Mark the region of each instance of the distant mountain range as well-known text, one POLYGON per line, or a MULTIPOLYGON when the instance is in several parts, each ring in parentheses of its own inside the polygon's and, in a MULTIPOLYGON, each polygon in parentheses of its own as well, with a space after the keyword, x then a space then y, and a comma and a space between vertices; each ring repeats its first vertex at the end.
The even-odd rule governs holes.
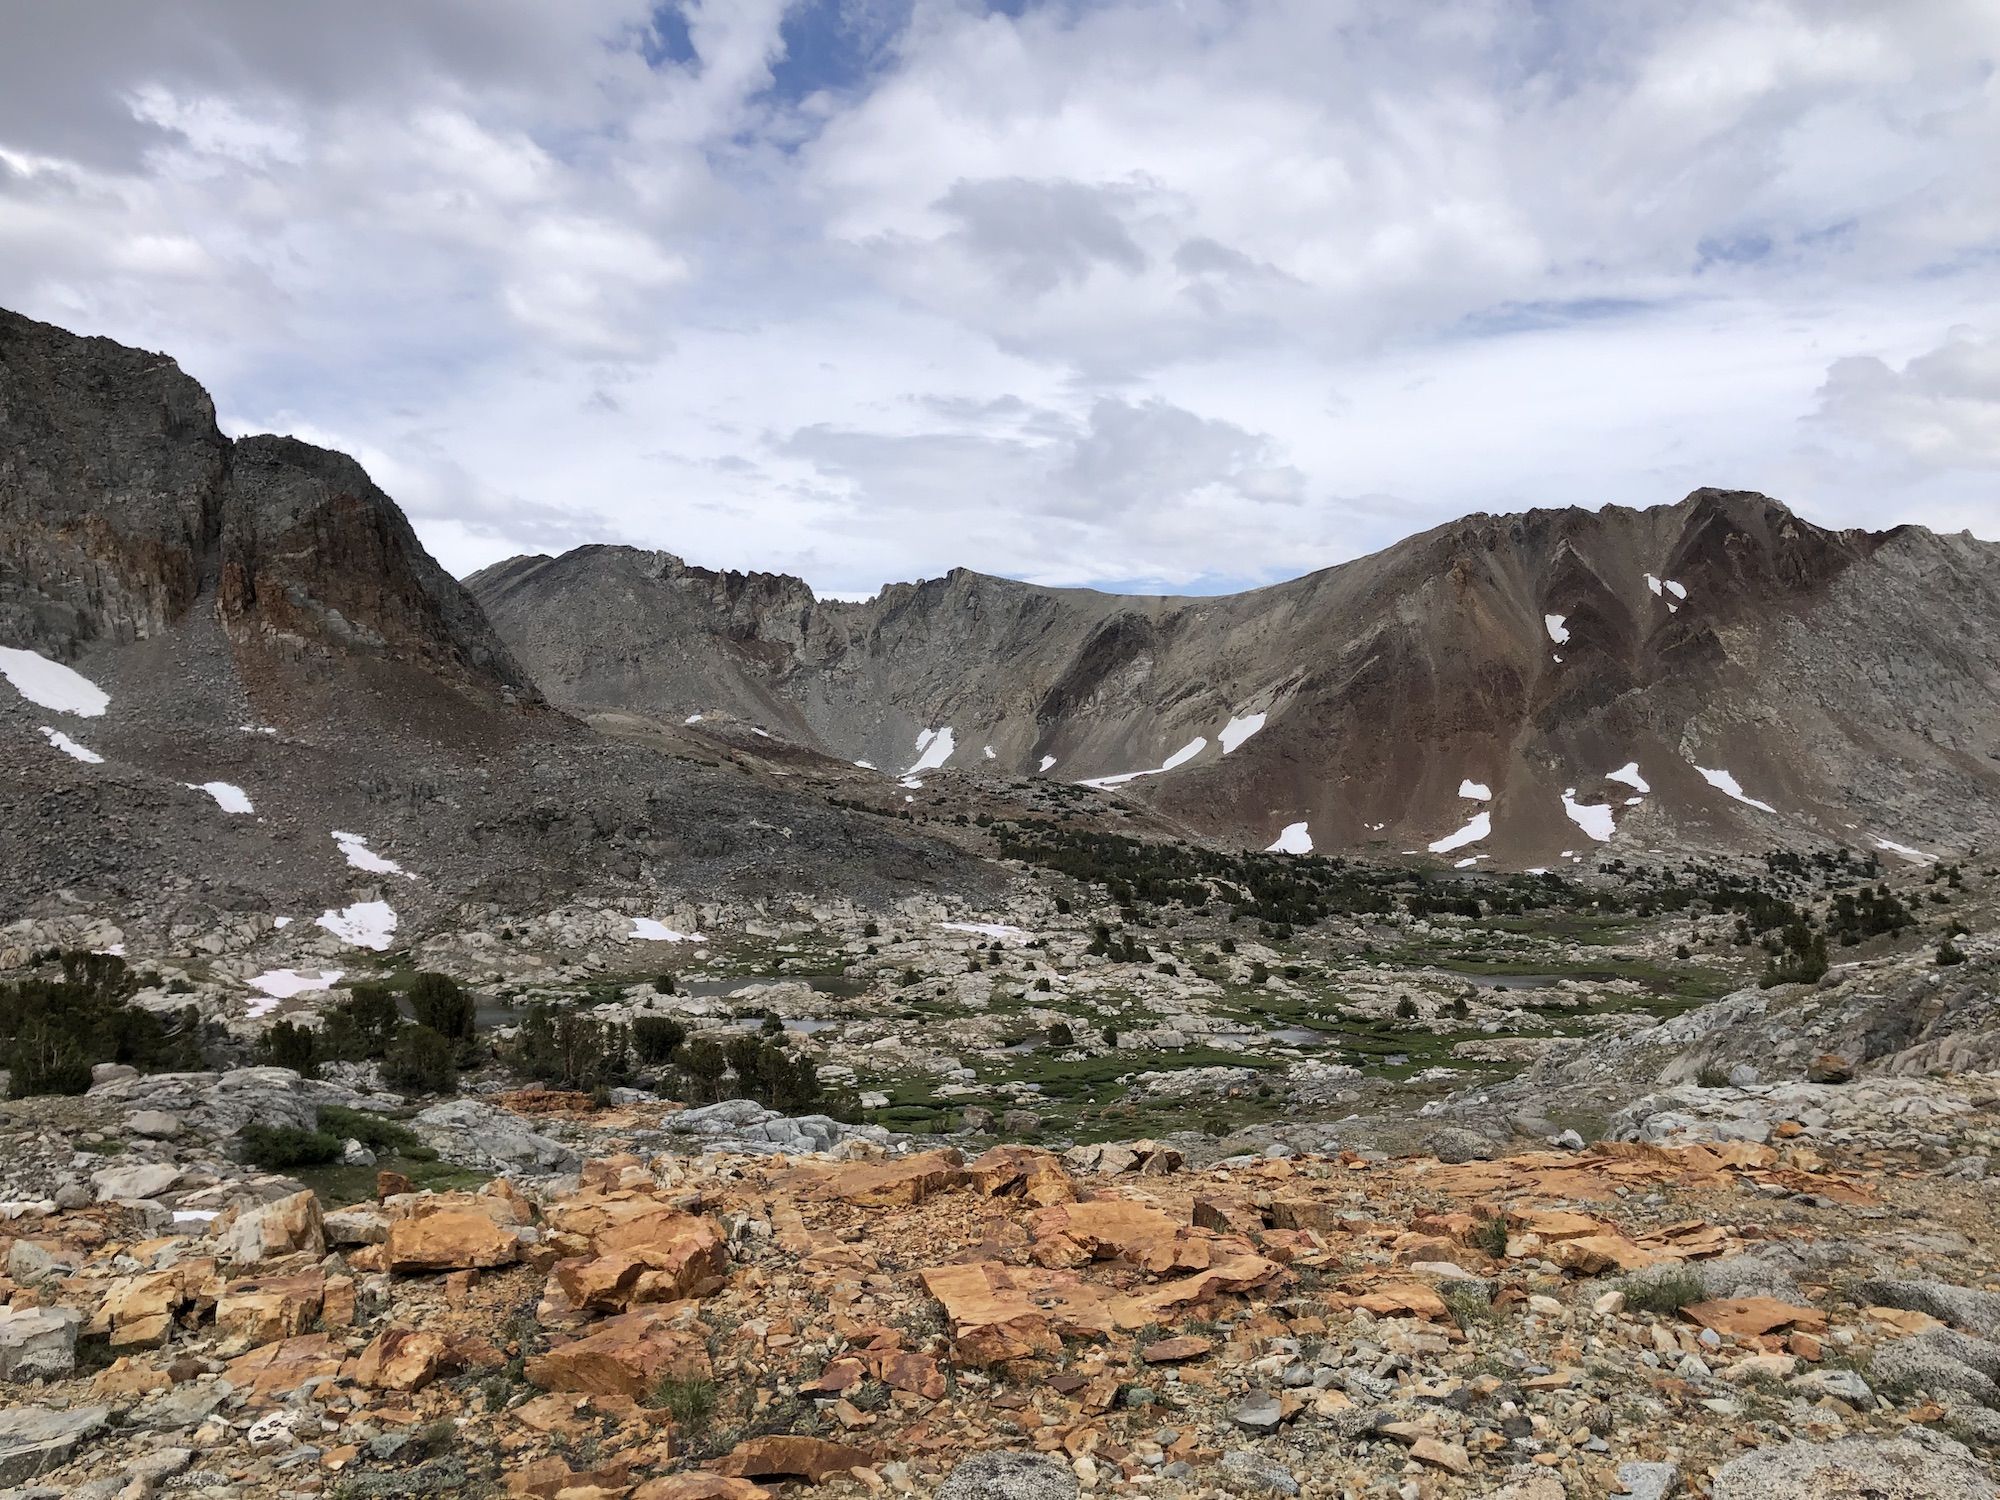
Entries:
POLYGON ((1703 489, 1670 506, 1473 516, 1289 583, 1224 597, 1151 597, 1044 588, 961 570, 859 603, 821 602, 795 577, 702 570, 665 553, 601 546, 499 563, 467 580, 502 639, 551 703, 573 712, 649 716, 669 723, 722 711, 886 773, 957 769, 1107 784, 1211 835, 1289 849, 1410 851, 1535 867, 1583 859, 1590 850, 1747 850, 1828 842, 1929 851, 1991 837, 2000 821, 2000 546, 1909 526, 1882 533, 1822 530, 1759 494, 1703 489))
POLYGON ((607 546, 505 561, 459 584, 429 557, 394 502, 349 458, 283 437, 225 438, 206 394, 170 360, 0 311, 0 738, 13 769, 0 787, 0 905, 90 899, 279 910, 387 879, 405 906, 468 900, 533 905, 587 885, 844 892, 869 901, 919 890, 992 891, 1001 877, 964 813, 1049 814, 1291 852, 1367 851, 1497 867, 1559 868, 1591 859, 1845 844, 1913 859, 1991 841, 2000 830, 2000 546, 1921 530, 1826 532, 1760 495, 1702 490, 1669 507, 1475 516, 1299 580, 1231 597, 1163 599, 1042 588, 961 570, 859 603, 820 602, 797 578, 701 570, 664 553, 607 546))

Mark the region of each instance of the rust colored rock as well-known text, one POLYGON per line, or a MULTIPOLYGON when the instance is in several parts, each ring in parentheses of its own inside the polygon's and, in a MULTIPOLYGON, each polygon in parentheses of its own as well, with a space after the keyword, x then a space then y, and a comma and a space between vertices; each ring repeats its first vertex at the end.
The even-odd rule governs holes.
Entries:
POLYGON ((772 1492, 745 1479, 712 1474, 686 1473, 655 1478, 645 1482, 632 1491, 629 1500, 771 1500, 772 1492))
POLYGON ((393 1326, 382 1330, 363 1352, 356 1365, 354 1377, 357 1383, 369 1388, 405 1392, 421 1389, 439 1374, 446 1364, 448 1347, 444 1338, 431 1331, 393 1326))
POLYGON ((676 1327, 677 1317, 663 1310, 650 1308, 614 1317, 593 1326, 586 1335, 557 1346, 526 1363, 527 1381, 546 1390, 641 1398, 664 1374, 687 1379, 704 1379, 713 1376, 704 1335, 700 1329, 676 1327))
POLYGON ((966 1179, 962 1155, 952 1148, 943 1148, 885 1161, 847 1164, 823 1175, 807 1186, 807 1195, 822 1200, 829 1199, 866 1207, 915 1206, 934 1194, 962 1184, 966 1179))
POLYGON ((745 1440, 713 1466, 714 1472, 723 1476, 757 1478, 802 1478, 816 1484, 829 1476, 874 1463, 874 1455, 857 1447, 808 1436, 772 1435, 745 1440))
POLYGON ((1031 1204, 1042 1206, 1073 1201, 1077 1195, 1077 1186, 1054 1153, 1041 1148, 1005 1145, 994 1147, 969 1164, 965 1171, 973 1186, 984 1196, 1019 1198, 1031 1204))
POLYGON ((306 1190, 239 1213, 232 1222, 214 1229, 218 1254, 224 1259, 241 1265, 298 1253, 323 1254, 326 1248, 322 1213, 315 1193, 306 1190))
POLYGON ((623 1310, 638 1304, 668 1302, 703 1294, 728 1274, 729 1258, 725 1236, 716 1221, 650 1203, 643 1213, 617 1217, 589 1237, 596 1254, 561 1260, 554 1268, 555 1279, 572 1306, 592 1311, 623 1310))
POLYGON ((1681 1309, 1683 1316, 1718 1333, 1741 1337, 1754 1337, 1787 1327, 1795 1327, 1809 1332, 1823 1331, 1827 1324, 1826 1314, 1815 1308, 1797 1306, 1769 1296, 1710 1300, 1687 1305, 1681 1309))
POLYGON ((1664 1258, 1615 1233, 1602 1233, 1561 1240, 1549 1247, 1549 1255, 1559 1266, 1585 1274, 1597 1274, 1608 1270, 1635 1271, 1656 1263, 1664 1258))
POLYGON ((327 1284, 323 1273, 317 1269, 290 1276, 239 1280, 226 1283, 216 1305, 216 1329, 234 1349, 242 1350, 304 1334, 322 1312, 327 1284))
POLYGON ((394 1221, 382 1248, 384 1267, 393 1272, 420 1272, 503 1266, 519 1259, 519 1243, 515 1235, 482 1213, 463 1208, 394 1221))
POLYGON ((414 1191, 414 1185, 405 1174, 387 1169, 381 1169, 377 1171, 376 1184, 376 1196, 378 1201, 383 1201, 391 1197, 408 1194, 414 1191))
POLYGON ((229 1362, 224 1373, 232 1386, 260 1402, 278 1401, 297 1391, 307 1380, 338 1375, 345 1350, 327 1334, 309 1334, 262 1346, 229 1362))
POLYGON ((1204 1357, 1214 1350, 1213 1340, 1201 1336, 1186 1335, 1155 1341, 1141 1349, 1141 1359, 1147 1364, 1174 1364, 1204 1357))

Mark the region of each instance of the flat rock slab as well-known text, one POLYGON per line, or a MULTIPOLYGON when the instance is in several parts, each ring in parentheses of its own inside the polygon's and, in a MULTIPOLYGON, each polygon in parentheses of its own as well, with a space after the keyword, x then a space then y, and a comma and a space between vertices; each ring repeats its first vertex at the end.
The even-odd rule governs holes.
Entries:
POLYGON ((0 1484, 20 1484, 67 1462, 83 1442, 105 1428, 108 1408, 99 1406, 62 1411, 39 1407, 24 1406, 0 1409, 0 1484))

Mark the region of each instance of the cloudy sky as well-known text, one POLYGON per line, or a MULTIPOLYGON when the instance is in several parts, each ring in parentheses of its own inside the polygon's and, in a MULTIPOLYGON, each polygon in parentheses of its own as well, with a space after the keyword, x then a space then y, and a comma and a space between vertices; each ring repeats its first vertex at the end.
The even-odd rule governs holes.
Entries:
POLYGON ((246 0, 0 0, 0 304, 173 354, 212 390, 230 431, 285 430, 360 456, 452 570, 598 540, 663 547, 706 565, 790 570, 831 593, 968 566, 1047 582, 1204 591, 1269 581, 1354 556, 1466 511, 1669 502, 1702 483, 1764 489, 1826 524, 1922 523, 2000 538, 2000 6, 1988 0, 980 0, 366 0, 297 8, 246 0))

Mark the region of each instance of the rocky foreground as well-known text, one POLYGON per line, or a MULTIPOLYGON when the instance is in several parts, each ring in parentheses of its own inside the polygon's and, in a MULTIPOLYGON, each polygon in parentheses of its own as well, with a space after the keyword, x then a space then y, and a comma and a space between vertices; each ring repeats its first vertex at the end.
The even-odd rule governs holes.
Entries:
POLYGON ((596 1110, 581 1096, 517 1095, 436 1129, 494 1142, 515 1170, 475 1188, 420 1192, 386 1171, 371 1202, 327 1204, 295 1183, 203 1161, 173 1143, 221 1099, 282 1096, 265 1068, 181 1090, 186 1114, 145 1107, 127 1079, 43 1108, 38 1135, 91 1162, 90 1111, 125 1111, 122 1149, 38 1199, 6 1203, 0 1480, 12 1497, 519 1495, 551 1500, 740 1500, 812 1486, 828 1497, 1317 1496, 1986 1497, 2000 1422, 2000 1240, 1986 1168, 2000 1131, 2000 1076, 1957 1076, 1923 1135, 1828 1126, 1817 1106, 1753 1139, 1633 1141, 1452 1162, 1362 1154, 1242 1156, 1194 1170, 1170 1144, 890 1152, 855 1133, 821 1154, 700 1150, 667 1104, 596 1110))

